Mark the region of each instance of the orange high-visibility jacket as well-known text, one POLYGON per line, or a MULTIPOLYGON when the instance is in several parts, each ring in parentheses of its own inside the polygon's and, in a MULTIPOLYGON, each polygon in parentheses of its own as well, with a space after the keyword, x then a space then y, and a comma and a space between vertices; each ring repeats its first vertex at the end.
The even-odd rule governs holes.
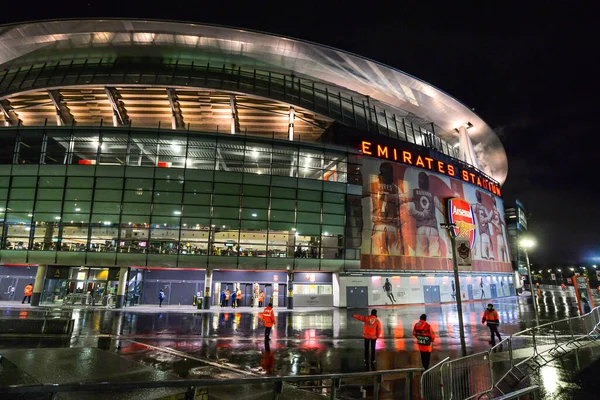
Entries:
POLYGON ((241 290, 238 290, 236 296, 237 300, 241 300, 242 299, 242 295, 241 290))
POLYGON ((376 316, 372 315, 367 316, 353 315, 354 318, 359 320, 364 323, 363 333, 363 337, 367 339, 376 339, 381 335, 382 331, 382 327, 380 322, 376 316))
POLYGON ((24 289, 24 295, 27 296, 32 296, 33 288, 33 286, 31 285, 27 285, 24 289))
POLYGON ((260 302, 264 302, 264 292, 261 292, 259 295, 259 300, 260 302))
POLYGON ((263 320, 266 328, 272 327, 275 323, 275 318, 273 309, 268 306, 264 309, 263 314, 263 320))
MULTIPOLYGON (((417 337, 417 335, 431 337, 431 344, 435 340, 436 336, 431 327, 426 321, 421 320, 417 323, 416 323, 413 329, 413 336, 417 337)), ((425 345, 417 344, 420 352, 427 352, 432 353, 433 344, 425 345)))
POLYGON ((499 324, 499 317, 498 312, 494 309, 490 310, 486 309, 483 314, 482 319, 482 323, 486 322, 487 320, 488 325, 491 324, 499 324))
POLYGON ((225 294, 226 294, 225 299, 227 302, 230 298, 230 291, 228 290, 226 290, 225 294))

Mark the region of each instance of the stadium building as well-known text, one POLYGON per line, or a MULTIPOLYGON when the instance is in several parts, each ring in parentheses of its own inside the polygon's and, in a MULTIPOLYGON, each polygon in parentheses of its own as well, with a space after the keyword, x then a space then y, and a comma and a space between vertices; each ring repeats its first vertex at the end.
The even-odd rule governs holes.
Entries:
POLYGON ((429 84, 393 68, 347 52, 299 40, 247 30, 197 24, 138 20, 66 20, 5 25, 0 31, 0 219, 0 300, 21 300, 24 286, 35 281, 33 304, 137 305, 158 302, 158 290, 165 289, 166 304, 191 304, 195 295, 203 299, 205 308, 216 305, 222 290, 241 288, 243 306, 253 305, 260 290, 279 307, 322 306, 354 306, 455 301, 451 245, 447 231, 439 226, 446 221, 446 199, 461 196, 474 206, 476 237, 470 263, 461 267, 461 286, 464 299, 495 298, 515 293, 500 188, 507 175, 507 156, 497 136, 481 118, 456 99, 429 84))

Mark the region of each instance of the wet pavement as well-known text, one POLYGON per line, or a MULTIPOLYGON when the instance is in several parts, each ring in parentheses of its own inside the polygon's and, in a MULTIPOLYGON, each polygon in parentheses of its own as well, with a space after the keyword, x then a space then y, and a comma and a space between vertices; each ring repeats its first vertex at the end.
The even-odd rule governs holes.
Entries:
MULTIPOLYGON (((269 351, 265 351, 264 328, 257 309, 214 308, 210 310, 196 310, 191 306, 174 307, 138 306, 121 310, 72 310, 75 326, 71 337, 0 336, 0 353, 5 349, 50 348, 97 348, 115 353, 132 362, 183 378, 224 378, 269 375, 306 375, 364 371, 363 354, 362 323, 352 318, 353 314, 367 314, 369 309, 275 309, 277 322, 273 330, 269 351)), ((429 305, 415 305, 377 308, 383 327, 383 338, 377 341, 377 369, 390 369, 420 367, 420 357, 412 333, 412 327, 422 313, 426 314, 439 339, 434 342, 432 365, 446 357, 460 357, 460 343, 456 304, 429 305)), ((534 318, 531 300, 524 296, 493 300, 501 320, 500 331, 502 335, 508 335, 533 326, 534 318)), ((489 331, 481 322, 481 315, 489 300, 463 303, 467 348, 469 354, 488 349, 489 331)), ((540 300, 540 323, 547 322, 577 315, 576 299, 561 291, 544 291, 540 300)), ((2 303, 0 307, 0 316, 27 318, 39 316, 41 311, 17 304, 2 303)), ((6 383, 0 374, 0 385, 6 383)))

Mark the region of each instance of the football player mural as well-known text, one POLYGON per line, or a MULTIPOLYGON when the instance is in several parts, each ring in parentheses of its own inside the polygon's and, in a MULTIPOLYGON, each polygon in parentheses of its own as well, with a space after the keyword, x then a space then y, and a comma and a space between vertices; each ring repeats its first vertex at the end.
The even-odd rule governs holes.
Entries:
POLYGON ((506 229, 501 199, 479 190, 474 186, 446 176, 418 168, 364 157, 361 172, 363 176, 363 191, 362 208, 363 230, 361 252, 361 268, 384 270, 452 270, 451 242, 447 231, 439 226, 446 221, 446 201, 453 197, 463 198, 472 205, 477 228, 475 245, 471 252, 473 271, 512 272, 506 244, 506 229))

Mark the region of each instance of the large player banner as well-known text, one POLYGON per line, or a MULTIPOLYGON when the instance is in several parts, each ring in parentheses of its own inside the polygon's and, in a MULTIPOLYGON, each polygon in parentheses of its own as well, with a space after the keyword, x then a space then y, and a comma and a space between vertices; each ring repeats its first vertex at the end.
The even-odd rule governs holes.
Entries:
POLYGON ((452 270, 452 250, 448 232, 439 225, 447 221, 445 204, 448 198, 456 197, 464 199, 471 204, 475 218, 476 238, 471 254, 473 271, 500 272, 512 272, 509 255, 503 205, 501 199, 474 186, 443 175, 400 164, 364 157, 361 170, 363 179, 362 215, 363 227, 361 254, 361 268, 383 270, 452 270))

